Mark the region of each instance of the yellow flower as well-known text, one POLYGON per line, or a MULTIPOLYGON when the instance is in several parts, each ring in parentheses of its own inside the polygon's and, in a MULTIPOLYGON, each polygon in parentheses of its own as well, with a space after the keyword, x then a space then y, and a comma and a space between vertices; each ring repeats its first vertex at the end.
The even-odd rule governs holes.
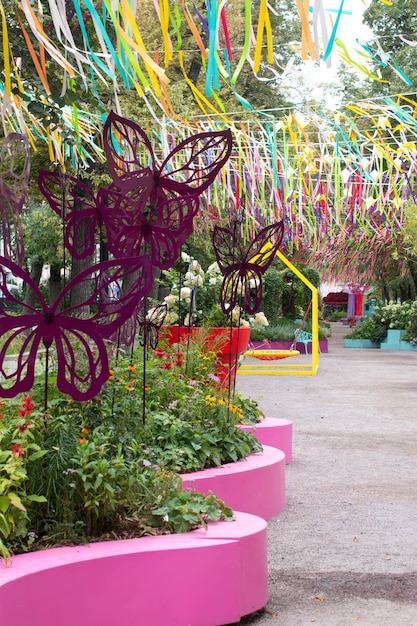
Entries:
POLYGON ((222 406, 226 404, 226 401, 223 399, 219 399, 218 402, 218 404, 222 406))
POLYGON ((213 406, 215 405, 217 401, 215 397, 214 396, 209 394, 210 395, 205 396, 206 405, 207 403, 209 406, 213 406))

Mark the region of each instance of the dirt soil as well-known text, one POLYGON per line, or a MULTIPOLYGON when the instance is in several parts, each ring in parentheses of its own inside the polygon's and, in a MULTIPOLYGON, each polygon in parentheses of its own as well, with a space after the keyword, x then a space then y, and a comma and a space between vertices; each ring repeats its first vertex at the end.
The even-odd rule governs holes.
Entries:
POLYGON ((286 510, 268 523, 269 559, 269 601, 264 611, 242 619, 241 624, 247 626, 349 626, 355 624, 366 626, 417 626, 417 353, 374 349, 344 349, 343 336, 350 330, 340 323, 333 323, 328 354, 321 354, 317 376, 238 376, 237 387, 248 396, 258 400, 266 415, 290 419, 293 423, 293 463, 286 468, 286 510))

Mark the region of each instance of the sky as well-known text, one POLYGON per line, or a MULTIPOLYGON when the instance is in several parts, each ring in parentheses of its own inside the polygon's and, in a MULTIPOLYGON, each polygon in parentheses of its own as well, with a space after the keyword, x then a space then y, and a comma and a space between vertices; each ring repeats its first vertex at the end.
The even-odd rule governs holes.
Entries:
MULTIPOLYGON (((343 9, 345 13, 341 15, 336 35, 346 46, 348 50, 356 60, 360 60, 353 50, 357 49, 361 49, 356 40, 358 39, 363 44, 372 37, 372 31, 366 26, 362 24, 362 16, 365 10, 370 4, 370 0, 332 0, 323 0, 323 6, 326 12, 329 37, 331 32, 332 24, 331 20, 335 21, 340 7, 343 1, 343 9)), ((334 59, 332 59, 332 65, 334 64, 338 55, 334 55, 334 59)))

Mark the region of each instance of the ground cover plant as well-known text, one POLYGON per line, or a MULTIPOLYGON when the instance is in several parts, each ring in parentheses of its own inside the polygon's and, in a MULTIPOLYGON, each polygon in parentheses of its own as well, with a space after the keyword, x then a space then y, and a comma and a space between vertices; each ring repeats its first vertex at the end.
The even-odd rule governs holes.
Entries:
MULTIPOLYGON (((251 328, 251 341, 261 341, 266 340, 280 342, 293 342, 295 333, 300 327, 300 323, 284 318, 273 325, 263 326, 254 324, 251 328)), ((329 337, 331 330, 328 324, 320 322, 318 326, 319 335, 319 339, 325 339, 329 337)), ((308 332, 311 332, 311 321, 307 321, 303 324, 302 329, 308 332)))
POLYGON ((252 435, 237 427, 241 423, 256 423, 262 416, 255 402, 219 386, 215 373, 216 357, 213 352, 203 352, 200 345, 188 347, 187 353, 165 346, 151 352, 140 348, 129 354, 119 351, 109 372, 108 382, 99 395, 87 402, 77 402, 55 390, 51 390, 46 413, 43 406, 44 384, 43 375, 38 375, 31 394, 2 402, 0 425, 0 553, 7 559, 10 554, 62 544, 172 532, 184 532, 213 520, 232 518, 232 511, 213 494, 208 495, 182 490, 180 474, 235 461, 263 448, 252 435), (146 420, 143 419, 143 402, 146 402, 146 420), (146 383, 141 375, 146 367, 146 383))

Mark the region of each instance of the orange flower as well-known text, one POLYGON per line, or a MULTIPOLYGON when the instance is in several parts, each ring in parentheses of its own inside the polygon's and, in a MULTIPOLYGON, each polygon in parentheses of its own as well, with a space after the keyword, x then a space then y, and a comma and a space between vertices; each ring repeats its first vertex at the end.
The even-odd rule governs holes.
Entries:
POLYGON ((128 366, 128 370, 132 372, 135 372, 136 371, 136 367, 132 364, 128 366))
POLYGON ((84 434, 88 434, 89 432, 88 427, 84 426, 81 431, 84 434))
POLYGON ((80 436, 79 441, 79 442, 81 445, 86 443, 86 441, 87 441, 85 437, 80 436))

